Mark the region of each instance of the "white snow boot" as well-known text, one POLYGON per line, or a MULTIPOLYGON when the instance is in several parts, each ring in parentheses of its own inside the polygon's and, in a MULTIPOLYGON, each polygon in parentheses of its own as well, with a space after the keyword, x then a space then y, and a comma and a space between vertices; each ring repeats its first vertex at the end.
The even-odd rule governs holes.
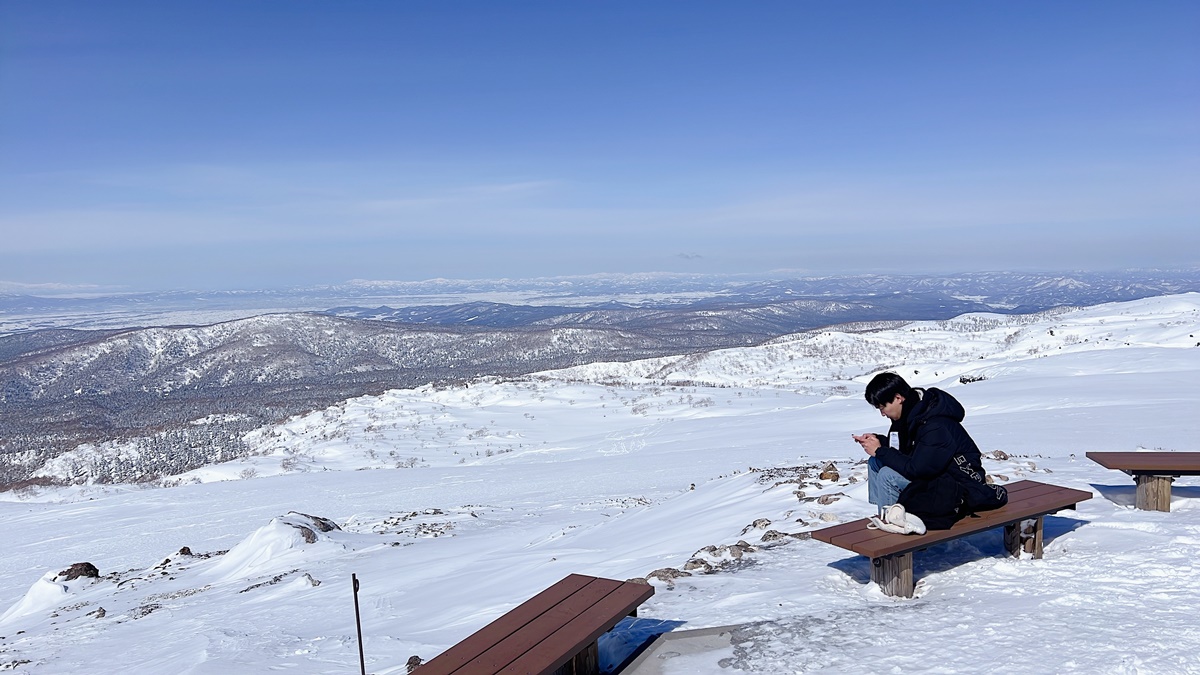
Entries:
POLYGON ((881 516, 871 517, 868 525, 868 529, 879 529, 889 532, 900 534, 924 534, 927 530, 922 520, 914 514, 907 513, 901 504, 894 504, 885 508, 881 516))

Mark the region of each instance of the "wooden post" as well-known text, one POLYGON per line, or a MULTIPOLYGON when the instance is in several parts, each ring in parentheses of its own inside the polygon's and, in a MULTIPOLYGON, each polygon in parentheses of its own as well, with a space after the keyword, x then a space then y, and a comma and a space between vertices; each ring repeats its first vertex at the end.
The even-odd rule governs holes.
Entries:
POLYGON ((1022 552, 1029 552, 1034 559, 1041 559, 1043 555, 1043 516, 1039 516, 1034 519, 1028 519, 1006 525, 1004 534, 1005 546, 1010 556, 1019 558, 1022 552))
POLYGON ((1021 541, 1021 535, 1022 521, 1005 525, 1004 534, 1005 547, 1011 557, 1015 557, 1019 558, 1022 550, 1021 541))
POLYGON ((1136 486, 1136 509, 1145 510, 1170 512, 1170 501, 1171 487, 1174 477, 1142 474, 1134 475, 1136 486))
POLYGON ((875 558, 871 559, 871 579, 880 586, 884 593, 890 596, 912 598, 914 591, 914 584, 912 562, 912 552, 875 558))
POLYGON ((1023 547, 1025 551, 1031 553, 1034 559, 1043 559, 1043 516, 1038 516, 1032 523, 1032 525, 1024 528, 1022 535, 1023 543, 1023 547))

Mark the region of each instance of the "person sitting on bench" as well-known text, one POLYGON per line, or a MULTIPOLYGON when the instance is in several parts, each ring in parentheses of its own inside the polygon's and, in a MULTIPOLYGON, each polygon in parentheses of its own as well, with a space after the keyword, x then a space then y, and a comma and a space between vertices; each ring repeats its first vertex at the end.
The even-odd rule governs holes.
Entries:
POLYGON ((881 518, 873 519, 875 525, 891 531, 920 534, 928 529, 948 529, 959 519, 973 513, 998 508, 1007 503, 1007 492, 1003 487, 987 484, 979 450, 961 423, 965 415, 964 407, 950 394, 935 388, 913 388, 897 373, 885 372, 875 376, 866 387, 865 399, 892 423, 888 434, 897 438, 894 448, 887 437, 872 433, 852 436, 868 455, 868 499, 880 509, 881 518), (906 513, 918 518, 905 518, 906 513))

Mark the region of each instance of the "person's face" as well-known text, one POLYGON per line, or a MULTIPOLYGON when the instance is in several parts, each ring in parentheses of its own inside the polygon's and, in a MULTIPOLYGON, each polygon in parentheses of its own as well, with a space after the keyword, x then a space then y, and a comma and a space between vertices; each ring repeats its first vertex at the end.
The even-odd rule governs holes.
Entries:
POLYGON ((885 417, 893 421, 899 420, 901 416, 903 403, 905 399, 902 395, 896 394, 892 401, 877 407, 881 414, 885 417))

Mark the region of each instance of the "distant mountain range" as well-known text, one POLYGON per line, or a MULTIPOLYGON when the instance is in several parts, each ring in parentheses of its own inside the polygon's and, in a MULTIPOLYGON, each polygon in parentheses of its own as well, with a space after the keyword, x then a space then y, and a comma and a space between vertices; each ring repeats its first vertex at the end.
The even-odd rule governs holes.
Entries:
POLYGON ((114 312, 143 316, 170 310, 320 311, 333 307, 344 309, 386 306, 392 311, 413 306, 493 302, 520 305, 602 308, 615 302, 640 307, 673 307, 708 301, 728 307, 729 303, 766 303, 798 299, 857 299, 899 294, 918 294, 933 302, 939 294, 950 301, 969 300, 977 310, 1024 312, 1057 305, 1083 305, 1200 290, 1200 269, 1194 270, 1134 270, 1118 272, 1027 273, 993 272, 937 276, 896 274, 819 276, 772 279, 747 276, 663 274, 600 275, 516 280, 355 281, 328 287, 262 290, 186 291, 61 295, 0 293, 0 316, 114 312))
POLYGON ((638 303, 610 301, 587 304, 543 302, 519 305, 484 301, 395 307, 346 305, 325 310, 335 316, 422 325, 511 327, 526 326, 619 326, 632 329, 719 330, 759 337, 779 335, 838 323, 887 320, 925 320, 946 318, 970 312, 1029 313, 1060 306, 1083 306, 1200 290, 1200 271, 1184 272, 1142 272, 1059 275, 1008 273, 981 273, 944 277, 888 275, 813 277, 773 281, 715 281, 700 297, 680 297, 673 294, 702 291, 699 280, 687 278, 683 284, 669 279, 655 286, 647 280, 627 281, 612 286, 608 281, 579 280, 554 286, 560 298, 633 292, 635 285, 642 296, 638 303))
POLYGON ((524 304, 473 299, 461 303, 363 307, 348 303, 318 312, 268 314, 202 326, 164 326, 95 330, 50 329, 15 332, 0 339, 0 488, 20 483, 48 458, 81 445, 140 438, 145 452, 130 470, 134 479, 186 469, 246 453, 240 437, 249 430, 360 395, 427 384, 469 380, 484 375, 510 376, 601 361, 622 361, 758 344, 779 336, 837 324, 854 324, 848 330, 866 330, 897 321, 945 319, 969 312, 1027 313, 1063 305, 1082 306, 1200 289, 1200 272, 1142 272, 1119 274, 1046 275, 1005 273, 934 277, 882 275, 755 281, 656 275, 489 282, 434 281, 417 284, 359 284, 315 291, 144 294, 99 298, 35 298, 0 295, 0 314, 28 312, 61 317, 79 313, 73 323, 88 326, 89 317, 137 308, 132 316, 141 319, 192 304, 253 312, 254 306, 308 305, 335 298, 413 297, 417 291, 441 297, 522 293, 531 300, 524 304))

